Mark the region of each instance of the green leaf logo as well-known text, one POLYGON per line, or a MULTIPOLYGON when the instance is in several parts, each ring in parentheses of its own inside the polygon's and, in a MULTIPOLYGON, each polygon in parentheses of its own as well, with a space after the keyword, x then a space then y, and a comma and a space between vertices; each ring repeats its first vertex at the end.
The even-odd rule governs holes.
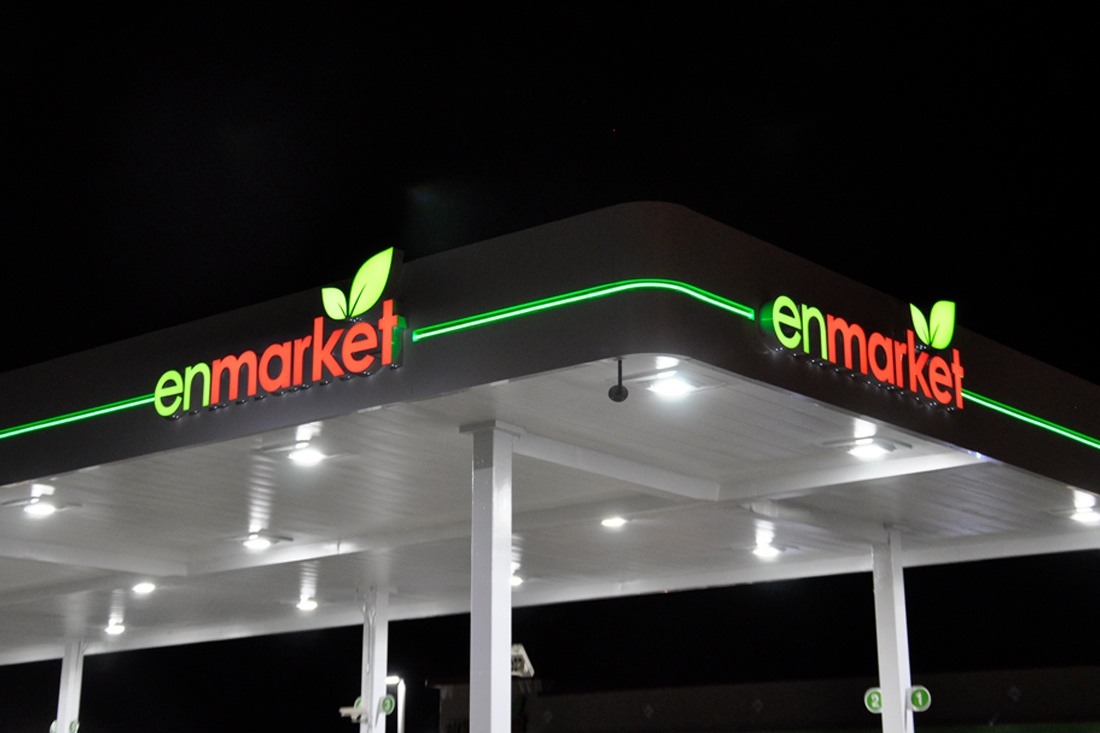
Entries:
POLYGON ((954 332, 956 307, 954 301, 938 301, 933 306, 927 320, 922 312, 915 305, 910 304, 911 315, 915 334, 925 344, 935 349, 944 349, 952 342, 954 332))
POLYGON ((392 247, 373 256, 363 264, 354 278, 347 296, 339 288, 328 287, 322 288, 322 301, 326 315, 333 320, 345 320, 357 317, 370 310, 378 301, 386 285, 393 258, 392 247))

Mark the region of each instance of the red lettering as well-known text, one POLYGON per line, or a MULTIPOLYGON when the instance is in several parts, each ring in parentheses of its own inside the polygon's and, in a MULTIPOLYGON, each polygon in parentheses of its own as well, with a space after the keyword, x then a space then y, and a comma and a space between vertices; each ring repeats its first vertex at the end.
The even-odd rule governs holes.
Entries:
POLYGON ((314 347, 312 363, 312 381, 322 381, 324 372, 324 366, 328 368, 330 374, 334 377, 341 377, 345 372, 333 356, 332 352, 343 333, 343 329, 335 329, 326 341, 323 336, 324 316, 317 316, 314 323, 314 335, 313 339, 314 347))
POLYGON ((264 391, 273 393, 291 388, 291 367, 292 341, 269 345, 260 358, 259 373, 260 385, 264 391), (279 371, 275 376, 270 375, 271 362, 278 359, 279 365, 279 371))
MULTIPOLYGON (((853 369, 853 348, 858 349, 859 363, 859 371, 865 375, 868 370, 868 361, 865 331, 858 325, 850 325, 843 319, 829 315, 827 319, 828 338, 831 348, 843 349, 844 358, 844 366, 849 369, 853 369)), ((830 354, 830 360, 837 364, 838 361, 837 354, 830 354)))
POLYGON ((869 337, 868 347, 870 354, 870 363, 873 376, 878 380, 893 385, 894 361, 894 341, 876 332, 869 337))
MULTIPOLYGON (((389 299, 383 302, 383 314, 378 323, 378 328, 382 332, 381 343, 382 347, 381 360, 382 365, 392 365, 394 360, 394 331, 401 325, 402 319, 393 313, 393 300, 389 299)), ((396 346, 400 350, 400 343, 396 346)))
MULTIPOLYGON (((964 371, 958 350, 953 349, 949 360, 945 349, 936 349, 919 342, 913 329, 905 330, 905 338, 897 340, 876 331, 865 331, 864 327, 806 304, 799 305, 787 296, 780 296, 770 303, 761 317, 761 325, 767 331, 771 331, 782 346, 793 351, 801 348, 806 354, 819 353, 823 359, 842 368, 871 377, 879 383, 892 386, 946 406, 963 407, 963 383, 964 371), (820 334, 820 351, 815 352, 811 346, 820 334)), ((398 328, 404 328, 404 320, 397 316, 398 328)))
POLYGON ((906 344, 902 342, 894 341, 895 361, 895 380, 891 383, 898 387, 904 388, 905 381, 904 378, 904 367, 908 350, 906 344))
POLYGON ((915 344, 915 336, 912 330, 907 330, 908 352, 909 386, 910 391, 917 392, 927 397, 931 397, 929 387, 925 378, 924 369, 930 355, 925 351, 917 351, 915 344))
POLYGON ((964 370, 960 361, 959 351, 953 348, 953 360, 951 365, 951 369, 955 382, 954 388, 956 400, 956 408, 963 409, 963 394, 962 381, 964 374, 964 370))
POLYGON ((378 363, 391 366, 400 362, 401 335, 405 325, 405 319, 394 312, 394 301, 390 299, 382 302, 382 314, 376 324, 360 321, 325 334, 326 317, 320 315, 314 319, 312 334, 268 345, 258 358, 255 351, 247 350, 238 355, 231 354, 215 360, 209 365, 201 362, 187 368, 183 374, 175 370, 166 371, 158 381, 154 395, 156 410, 163 417, 175 416, 180 410, 191 411, 192 392, 200 386, 202 406, 218 405, 255 396, 260 392, 277 393, 307 384, 306 371, 310 369, 309 382, 343 377, 348 373, 367 374, 378 363))
POLYGON ((933 397, 942 404, 950 404, 952 395, 949 389, 944 389, 951 386, 952 381, 947 362, 939 355, 932 357, 929 362, 929 374, 928 379, 933 397))
POLYGON ((294 340, 293 369, 293 385, 300 385, 304 383, 304 353, 309 347, 312 341, 311 336, 305 336, 294 340))
POLYGON ((227 399, 235 401, 239 399, 240 374, 242 369, 247 368, 247 377, 248 381, 247 396, 255 396, 257 389, 257 358, 255 353, 249 349, 238 356, 230 355, 214 360, 212 364, 211 391, 210 401, 214 404, 221 403, 221 380, 223 372, 230 377, 230 381, 227 399))
POLYGON ((367 322, 359 322, 349 328, 343 342, 341 355, 345 366, 349 372, 365 373, 375 361, 375 356, 368 354, 360 358, 356 355, 366 352, 375 350, 378 345, 377 331, 367 322))

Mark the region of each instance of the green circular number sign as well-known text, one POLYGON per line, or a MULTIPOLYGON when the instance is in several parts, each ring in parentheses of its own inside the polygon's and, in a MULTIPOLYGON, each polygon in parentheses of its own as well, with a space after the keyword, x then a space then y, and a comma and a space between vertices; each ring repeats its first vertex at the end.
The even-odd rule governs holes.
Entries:
POLYGON ((926 687, 918 685, 910 688, 908 697, 910 707, 913 711, 920 712, 927 710, 930 706, 931 702, 931 696, 929 691, 926 687))
POLYGON ((882 713, 882 693, 880 688, 876 687, 872 687, 865 691, 864 696, 864 702, 866 707, 870 712, 878 714, 882 713))
POLYGON ((387 715, 391 714, 394 710, 396 705, 394 696, 387 693, 381 700, 381 709, 384 714, 387 715))

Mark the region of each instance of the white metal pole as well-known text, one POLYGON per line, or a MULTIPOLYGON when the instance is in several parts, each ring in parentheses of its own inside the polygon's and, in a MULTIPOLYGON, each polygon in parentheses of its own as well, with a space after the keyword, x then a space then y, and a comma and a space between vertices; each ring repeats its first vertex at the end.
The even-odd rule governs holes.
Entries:
POLYGON ((404 679, 399 679, 397 686, 397 697, 396 701, 397 723, 397 728, 396 733, 405 733, 405 706, 406 684, 404 679))
POLYGON ((56 729, 58 733, 69 733, 74 729, 73 724, 78 722, 82 682, 84 653, 86 649, 86 642, 82 640, 72 640, 66 642, 62 659, 60 687, 56 723, 56 729))
POLYGON ((471 562, 470 730, 482 733, 509 733, 511 729, 511 609, 512 451, 515 432, 496 422, 464 430, 474 435, 472 483, 471 562))
POLYGON ((879 676, 879 683, 882 693, 882 728, 884 733, 906 733, 913 730, 913 713, 908 707, 906 699, 907 691, 911 684, 900 533, 892 529, 887 532, 887 542, 873 545, 872 551, 879 676))
POLYGON ((364 629, 362 663, 361 696, 361 708, 365 711, 360 718, 360 733, 385 733, 385 716, 382 711, 381 702, 386 693, 386 686, 388 646, 388 592, 372 587, 368 592, 364 609, 364 629))

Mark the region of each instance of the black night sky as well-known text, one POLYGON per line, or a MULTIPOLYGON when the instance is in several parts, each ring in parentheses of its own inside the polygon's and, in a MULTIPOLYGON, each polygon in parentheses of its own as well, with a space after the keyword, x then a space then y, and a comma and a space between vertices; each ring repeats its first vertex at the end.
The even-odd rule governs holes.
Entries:
MULTIPOLYGON (((2 109, 4 343, 0 369, 5 371, 347 278, 369 253, 392 244, 409 260, 621 202, 652 199, 679 203, 895 297, 926 307, 938 299, 956 300, 959 325, 1096 384, 1095 195, 1095 23, 1084 4, 1021 2, 891 3, 776 1, 732 3, 613 2, 578 8, 560 5, 252 5, 248 11, 165 3, 133 8, 19 3, 0 9, 2 109)), ((516 611, 514 627, 539 673, 560 691, 876 674, 871 579, 855 575, 516 611)), ((87 658, 81 716, 83 730, 347 730, 334 711, 354 698, 359 678, 359 628, 87 658)), ((1064 633, 1097 608, 1097 557, 1090 553, 906 570, 913 672, 1099 664, 1100 640, 1064 633)), ((409 733, 433 730, 434 694, 423 682, 466 675, 468 631, 462 616, 392 625, 390 662, 410 683, 409 733)), ((56 708, 59 662, 0 668, 0 731, 45 730, 56 708)))

